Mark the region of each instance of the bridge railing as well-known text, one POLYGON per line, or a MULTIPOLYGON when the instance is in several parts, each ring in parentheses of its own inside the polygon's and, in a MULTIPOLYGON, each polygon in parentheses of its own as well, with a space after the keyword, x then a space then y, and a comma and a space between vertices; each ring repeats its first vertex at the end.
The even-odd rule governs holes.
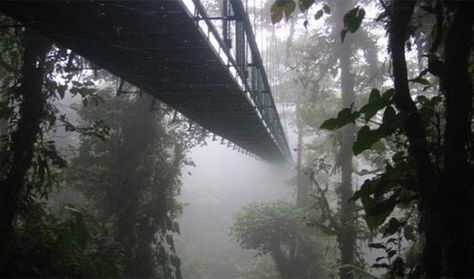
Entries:
POLYGON ((291 157, 286 137, 275 105, 267 75, 265 71, 264 64, 257 45, 253 28, 248 15, 241 0, 220 0, 216 1, 194 0, 182 0, 188 10, 194 17, 201 30, 207 37, 214 50, 224 64, 228 66, 229 71, 249 101, 254 107, 269 133, 283 154, 290 160, 291 157))

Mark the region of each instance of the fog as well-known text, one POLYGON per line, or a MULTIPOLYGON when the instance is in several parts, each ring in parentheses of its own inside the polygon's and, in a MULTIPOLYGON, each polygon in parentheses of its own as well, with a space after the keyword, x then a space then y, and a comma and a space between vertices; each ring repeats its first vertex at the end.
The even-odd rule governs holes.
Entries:
POLYGON ((251 203, 264 202, 279 200, 293 201, 295 190, 288 182, 294 174, 291 166, 275 166, 238 152, 216 141, 209 141, 207 146, 192 148, 190 156, 196 165, 187 167, 183 174, 183 183, 180 200, 183 204, 183 212, 179 219, 181 233, 178 239, 177 251, 182 261, 182 271, 185 278, 237 278, 241 275, 237 272, 255 260, 255 251, 244 250, 229 235, 229 229, 234 221, 235 216, 242 207, 251 203))
POLYGON ((0 1, 0 278, 153 278, 176 279, 315 279, 474 278, 474 175, 473 84, 472 38, 474 5, 468 1, 338 0, 164 0, 142 1, 0 1))

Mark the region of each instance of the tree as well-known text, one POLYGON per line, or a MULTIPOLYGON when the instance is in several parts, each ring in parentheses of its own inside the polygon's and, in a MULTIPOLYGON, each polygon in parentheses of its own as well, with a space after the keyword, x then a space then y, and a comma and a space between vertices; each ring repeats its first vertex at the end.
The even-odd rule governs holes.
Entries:
MULTIPOLYGON (((385 171, 365 182, 352 199, 362 201, 368 226, 373 230, 382 228, 384 237, 389 237, 405 228, 405 236, 409 239, 408 220, 416 215, 420 219, 419 230, 423 237, 422 270, 417 276, 438 277, 444 276, 453 277, 472 276, 472 196, 469 190, 472 186, 472 174, 473 165, 471 161, 472 145, 472 72, 471 68, 472 47, 469 43, 472 36, 472 5, 466 2, 448 1, 380 1, 383 11, 376 21, 385 21, 389 36, 388 46, 392 62, 394 82, 394 89, 387 90, 382 94, 376 89, 372 90, 367 104, 359 110, 353 109, 341 111, 338 116, 323 123, 322 128, 335 129, 360 120, 366 123, 358 132, 352 150, 356 155, 370 149, 382 140, 385 147, 395 146, 395 152, 387 150, 390 160, 386 161, 385 171), (427 62, 410 68, 404 53, 412 46, 412 36, 416 39, 418 58, 426 57, 427 62), (394 217, 387 219, 394 210, 401 210, 414 204, 418 205, 418 214, 408 214, 406 220, 401 221, 394 217), (372 119, 381 115, 381 123, 374 125, 372 119), (439 90, 431 86, 437 79, 440 83, 439 90), (413 78, 408 77, 420 69, 418 75, 413 78), (463 231, 456 230, 462 226, 463 231)), ((344 15, 344 27, 341 31, 341 38, 358 30, 364 16, 359 6, 344 15)), ((403 261, 399 256, 391 264, 392 276, 403 274, 403 261), (393 272, 395 267, 401 272, 393 272)), ((312 5, 314 1, 300 1, 304 9, 312 5)), ((390 259, 398 252, 388 249, 390 259)), ((284 8, 289 1, 279 2, 284 8)))
MULTIPOLYGON (((300 68, 299 81, 305 92, 316 91, 308 94, 319 96, 323 95, 322 88, 329 87, 328 82, 324 80, 328 73, 340 71, 339 90, 341 94, 341 107, 348 111, 356 105, 355 85, 356 77, 351 60, 355 60, 355 54, 358 49, 364 50, 364 58, 369 65, 368 74, 372 78, 367 82, 371 83, 377 76, 377 59, 374 44, 369 35, 364 31, 365 36, 360 39, 346 33, 354 29, 354 25, 360 19, 364 17, 364 10, 358 8, 350 10, 353 6, 352 1, 328 1, 315 15, 315 19, 319 20, 325 15, 333 14, 327 21, 331 31, 322 31, 311 39, 319 42, 311 42, 320 46, 310 58, 318 61, 303 61, 300 65, 294 66, 300 68), (345 16, 349 12, 357 19, 351 21, 349 17, 345 16), (319 64, 309 69, 306 64, 319 64), (321 52, 329 52, 324 56, 321 52), (325 47, 329 50, 320 50, 325 47), (345 30, 342 34, 340 30, 345 30)), ((339 207, 337 216, 332 216, 332 226, 337 226, 328 230, 336 234, 338 239, 342 265, 355 265, 357 256, 356 245, 357 231, 356 208, 354 203, 349 202, 354 190, 354 175, 352 148, 356 126, 351 123, 339 132, 337 139, 340 145, 334 160, 334 172, 340 172, 341 181, 337 189, 339 207)), ((289 8, 294 6, 294 1, 281 1, 274 4, 272 10, 274 17, 274 24, 283 18, 274 16, 280 13, 289 16, 293 10, 289 8)), ((315 1, 299 1, 301 11, 307 11, 312 4, 316 5, 315 1)), ((307 102, 297 106, 300 115, 305 112, 304 106, 314 106, 313 102, 307 102)), ((310 174, 315 174, 314 170, 306 171, 307 180, 315 180, 310 174)), ((352 276, 341 269, 341 277, 352 276)), ((307 122, 317 122, 317 120, 306 117, 307 122)), ((300 154, 298 154, 298 166, 300 161, 300 154)), ((316 191, 317 194, 322 194, 322 191, 316 191)), ((305 29, 309 23, 305 21, 305 29)))
POLYGON ((123 266, 125 275, 142 277, 157 276, 169 278, 180 278, 179 260, 175 253, 172 235, 179 232, 178 225, 174 220, 180 209, 176 199, 180 184, 179 178, 181 166, 187 163, 185 155, 189 143, 183 134, 178 134, 180 127, 175 125, 177 132, 169 131, 165 116, 166 109, 158 105, 151 111, 152 97, 144 95, 123 95, 114 97, 108 92, 102 92, 105 101, 100 107, 85 107, 81 112, 84 121, 91 123, 100 120, 105 122, 110 130, 110 136, 105 140, 86 137, 82 139, 78 155, 72 161, 70 178, 75 187, 86 194, 93 201, 98 212, 97 218, 100 223, 111 228, 110 232, 116 244, 116 253, 123 266), (89 178, 84 180, 84 174, 89 178))
POLYGON ((61 184, 61 172, 66 166, 66 162, 56 149, 54 142, 49 138, 49 133, 59 125, 67 121, 64 115, 60 115, 53 102, 64 97, 67 84, 73 76, 64 77, 64 68, 61 63, 68 55, 64 49, 54 47, 47 39, 31 30, 9 28, 9 24, 15 27, 15 22, 7 17, 0 16, 1 23, 7 23, 0 33, 1 62, 2 70, 0 98, 0 116, 2 124, 1 134, 0 197, 1 202, 0 229, 1 246, 0 255, 0 275, 8 277, 24 276, 28 277, 45 276, 84 276, 88 273, 92 276, 116 276, 114 262, 96 250, 94 239, 90 236, 83 217, 79 212, 72 211, 63 219, 51 214, 46 205, 51 190, 61 184))
POLYGON ((321 253, 323 245, 320 240, 320 236, 316 230, 307 226, 304 221, 304 211, 286 202, 277 202, 262 204, 254 204, 244 208, 238 215, 235 222, 231 228, 231 234, 240 244, 243 248, 257 250, 258 254, 263 255, 268 254, 273 258, 279 273, 282 278, 300 278, 325 277, 327 274, 324 268, 325 262, 321 261, 321 253))
MULTIPOLYGON (((414 162, 419 183, 420 202, 425 240, 423 263, 426 277, 438 277, 442 276, 457 277, 474 275, 472 267, 473 258, 472 251, 472 214, 470 189, 472 185, 472 176, 465 176, 474 168, 468 157, 471 151, 468 146, 471 140, 472 102, 472 85, 469 64, 472 48, 469 44, 472 34, 472 4, 458 2, 450 3, 439 1, 436 7, 438 13, 445 13, 453 15, 452 21, 448 23, 447 34, 444 41, 444 62, 440 73, 433 68, 433 57, 428 71, 440 77, 442 91, 445 97, 446 119, 444 151, 444 164, 438 173, 430 155, 431 151, 426 149, 427 143, 426 127, 422 121, 418 110, 410 95, 405 55, 405 43, 408 37, 408 29, 416 3, 406 3, 394 1, 391 7, 390 47, 393 62, 395 92, 394 97, 395 104, 400 113, 401 122, 410 143, 408 151, 414 162), (462 230, 451 230, 465 223, 462 230), (443 258, 447 260, 445 271, 442 266, 443 258)), ((439 19, 436 24, 444 24, 439 19)))
MULTIPOLYGON (((113 78, 71 51, 51 44, 47 39, 1 15, 2 28, 0 32, 0 131, 0 198, 2 210, 0 216, 0 275, 10 277, 82 277, 153 276, 180 279, 179 258, 175 255, 173 236, 179 229, 174 219, 181 211, 176 199, 179 189, 181 167, 189 162, 185 155, 187 149, 207 136, 201 129, 191 133, 184 130, 180 116, 171 117, 169 109, 149 98, 128 95, 112 99, 110 94, 95 88, 98 82, 109 86, 113 78), (71 158, 58 150, 59 143, 53 139, 62 132, 64 145, 72 143, 74 133, 85 145, 79 146, 78 157, 71 158), (83 118, 81 123, 71 121, 59 105, 68 105, 74 97, 83 103, 78 110, 83 118), (61 195, 75 197, 69 205, 60 200, 61 195), (110 127, 104 126, 105 120, 111 120, 110 127), (85 172, 78 173, 76 162, 85 172), (99 185, 97 177, 104 178, 99 185), (107 107, 113 104, 118 107, 107 107)), ((130 88, 119 85, 118 93, 130 88)))
POLYGON ((48 94, 43 88, 44 79, 47 73, 47 60, 46 56, 51 48, 51 43, 43 37, 28 29, 24 34, 24 51, 21 71, 21 76, 18 82, 19 86, 14 89, 20 98, 18 123, 11 135, 11 141, 1 147, 5 148, 3 152, 6 156, 2 156, 0 184, 0 202, 1 206, 0 213, 0 245, 3 249, 7 244, 7 239, 11 232, 13 220, 17 214, 22 195, 24 195, 27 173, 32 164, 34 153, 34 146, 41 131, 41 125, 46 115, 46 109, 48 94))

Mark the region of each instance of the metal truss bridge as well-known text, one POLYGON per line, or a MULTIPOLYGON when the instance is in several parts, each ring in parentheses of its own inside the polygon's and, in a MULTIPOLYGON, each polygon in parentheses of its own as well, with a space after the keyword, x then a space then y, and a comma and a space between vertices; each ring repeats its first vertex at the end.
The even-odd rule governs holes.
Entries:
POLYGON ((199 0, 97 1, 90 0, 54 1, 37 0, 33 1, 0 1, 0 11, 16 19, 26 26, 46 35, 58 44, 69 49, 157 98, 180 112, 204 128, 232 142, 238 146, 266 160, 274 162, 292 161, 286 138, 274 102, 268 80, 250 21, 241 0, 216 0, 222 8, 219 16, 209 16, 204 6, 199 0))

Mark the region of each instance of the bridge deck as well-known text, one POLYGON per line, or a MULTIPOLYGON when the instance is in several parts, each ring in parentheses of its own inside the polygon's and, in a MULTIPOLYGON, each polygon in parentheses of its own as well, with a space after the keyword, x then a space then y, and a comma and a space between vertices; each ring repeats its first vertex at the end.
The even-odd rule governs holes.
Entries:
POLYGON ((31 28, 35 29, 51 38, 58 44, 71 49, 92 62, 131 83, 179 111, 203 127, 231 141, 266 160, 273 161, 288 160, 288 147, 277 144, 253 105, 245 95, 228 70, 228 65, 223 65, 204 34, 200 31, 195 19, 189 15, 183 4, 177 0, 155 0, 150 1, 8 1, 1 3, 0 10, 31 28))

